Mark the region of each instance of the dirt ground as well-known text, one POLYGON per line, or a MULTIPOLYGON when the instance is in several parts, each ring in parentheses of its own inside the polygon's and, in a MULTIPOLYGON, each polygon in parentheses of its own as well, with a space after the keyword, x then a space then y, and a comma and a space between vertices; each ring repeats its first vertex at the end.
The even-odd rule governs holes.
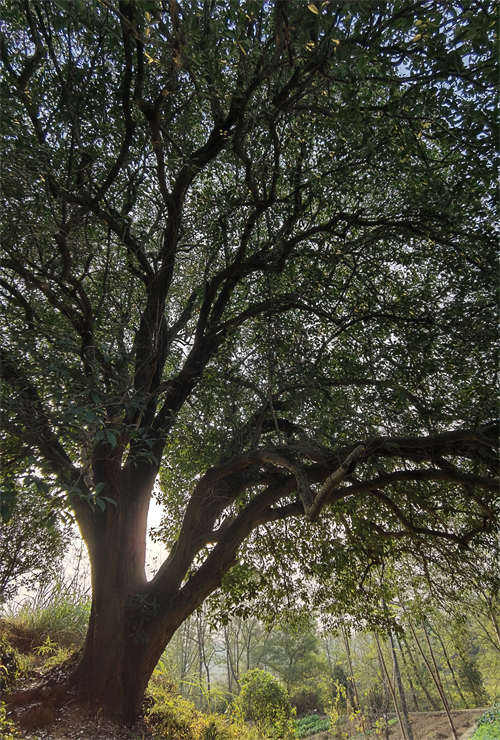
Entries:
POLYGON ((131 729, 115 723, 104 718, 97 713, 70 700, 61 707, 57 708, 47 701, 41 701, 39 696, 36 701, 19 706, 8 704, 8 718, 13 722, 15 729, 15 737, 27 740, 145 740, 152 737, 145 724, 141 721, 131 729))
MULTIPOLYGON (((410 719, 415 740, 446 740, 453 737, 447 716, 445 712, 434 711, 430 712, 410 713, 410 719)), ((452 711, 452 719, 458 736, 461 740, 465 740, 471 735, 475 728, 476 721, 483 713, 486 709, 473 709, 469 710, 458 710, 452 711)), ((402 736, 398 724, 391 728, 390 736, 391 740, 401 740, 402 736)))

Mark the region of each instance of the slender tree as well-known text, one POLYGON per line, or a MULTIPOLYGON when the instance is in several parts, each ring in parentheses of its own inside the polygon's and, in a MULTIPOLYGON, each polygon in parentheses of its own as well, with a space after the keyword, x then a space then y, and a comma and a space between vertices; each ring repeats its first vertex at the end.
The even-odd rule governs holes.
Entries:
POLYGON ((406 551, 444 550, 453 557, 495 537, 496 433, 493 393, 495 304, 492 294, 494 256, 491 133, 494 115, 490 90, 495 83, 492 3, 480 0, 305 3, 301 1, 138 0, 8 1, 4 4, 0 52, 3 211, 0 286, 2 297, 2 440, 20 440, 30 463, 49 481, 50 495, 74 514, 90 554, 93 595, 88 637, 70 684, 79 696, 124 719, 134 719, 156 662, 177 628, 214 590, 231 586, 257 596, 270 561, 296 588, 296 603, 311 597, 305 579, 336 570, 338 603, 361 591, 371 565, 406 551), (152 581, 146 580, 144 564, 148 506, 159 474, 167 507, 163 531, 170 553, 152 581), (264 525, 271 536, 267 556, 254 538, 264 525))
POLYGON ((403 644, 404 644, 409 661, 413 667, 414 673, 423 692, 427 700, 428 706, 431 709, 438 710, 439 705, 435 698, 430 694, 428 684, 424 675, 423 677, 419 666, 415 659, 415 657, 412 652, 411 646, 409 646, 406 636, 402 639, 403 644))
POLYGON ((384 656, 382 650, 379 636, 374 632, 375 641, 380 665, 386 686, 388 687, 392 698, 395 711, 397 716, 402 737, 406 740, 410 740, 409 730, 411 732, 408 721, 408 716, 404 714, 397 699, 396 684, 392 683, 384 656))
POLYGON ((420 708, 417 696, 413 682, 411 672, 407 661, 405 655, 400 637, 396 633, 395 638, 399 651, 405 671, 406 676, 412 697, 414 711, 420 711, 420 708))
POLYGON ((361 720, 361 729, 364 736, 365 733, 365 721, 363 716, 361 703, 360 701, 358 689, 353 667, 350 642, 350 636, 348 628, 344 625, 342 625, 341 630, 346 653, 347 661, 349 669, 349 677, 354 698, 354 707, 356 711, 360 712, 361 720))
POLYGON ((401 711, 401 715, 405 726, 405 733, 409 740, 413 740, 414 737, 410 722, 406 698, 398 660, 395 648, 393 632, 389 632, 389 642, 393 663, 393 675, 395 690, 397 687, 397 692, 399 695, 401 711))
POLYGON ((457 690, 457 693, 463 703, 464 708, 468 708, 468 704, 466 698, 463 693, 458 680, 447 650, 438 628, 435 624, 432 624, 432 632, 436 637, 441 647, 442 652, 446 662, 450 675, 457 690))
POLYGON ((424 661, 430 675, 437 689, 447 716, 453 738, 458 738, 451 713, 450 707, 442 684, 439 670, 431 644, 426 630, 424 625, 422 625, 424 634, 429 650, 431 661, 426 655, 419 640, 414 626, 409 620, 409 626, 418 649, 424 661))

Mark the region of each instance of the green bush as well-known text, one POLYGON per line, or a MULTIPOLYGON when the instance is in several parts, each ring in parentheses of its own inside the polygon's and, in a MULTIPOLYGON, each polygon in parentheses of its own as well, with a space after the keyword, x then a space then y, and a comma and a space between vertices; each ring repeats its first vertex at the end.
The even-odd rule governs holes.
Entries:
POLYGON ((493 707, 488 710, 482 715, 478 721, 478 726, 471 738, 471 740, 498 740, 500 737, 500 703, 496 703, 493 707))
POLYGON ((11 688, 16 679, 20 674, 20 667, 19 658, 17 652, 10 644, 5 634, 0 633, 0 697, 11 688))
POLYGON ((260 669, 252 669, 245 674, 241 683, 241 691, 234 703, 235 714, 244 720, 249 720, 254 723, 263 737, 281 738, 295 737, 293 721, 294 712, 289 701, 286 691, 279 681, 269 673, 260 669))
POLYGON ((147 718, 154 735, 170 740, 257 740, 258 736, 249 728, 242 724, 232 723, 228 718, 214 713, 210 714, 205 714, 199 711, 192 702, 176 694, 167 691, 158 685, 151 685, 150 697, 152 703, 147 712, 147 718))
POLYGON ((153 696, 154 702, 148 713, 148 719, 155 731, 161 733, 162 737, 173 740, 199 740, 202 736, 202 728, 200 723, 201 715, 196 709, 193 703, 181 697, 165 692, 155 692, 153 696))

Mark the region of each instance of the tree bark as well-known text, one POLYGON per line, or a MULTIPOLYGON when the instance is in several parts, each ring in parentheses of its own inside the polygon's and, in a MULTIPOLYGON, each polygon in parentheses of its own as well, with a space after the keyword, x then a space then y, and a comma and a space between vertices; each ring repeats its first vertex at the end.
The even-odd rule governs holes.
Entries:
POLYGON ((148 586, 145 573, 147 514, 153 480, 130 476, 119 469, 107 477, 105 495, 116 503, 107 502, 103 511, 96 507, 93 511, 92 527, 86 526, 85 537, 91 565, 92 601, 87 634, 80 660, 69 680, 70 688, 83 700, 99 707, 107 714, 132 722, 139 715, 145 690, 151 675, 164 649, 177 628, 187 616, 174 603, 166 615, 159 613, 157 599, 148 586))

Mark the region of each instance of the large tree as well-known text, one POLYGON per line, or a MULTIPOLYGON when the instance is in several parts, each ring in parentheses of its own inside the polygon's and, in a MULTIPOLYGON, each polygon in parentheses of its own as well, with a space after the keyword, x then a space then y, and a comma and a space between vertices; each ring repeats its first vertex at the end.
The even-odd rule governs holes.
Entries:
POLYGON ((174 631, 234 569, 242 544, 263 531, 269 555, 295 547, 304 567, 335 568, 353 552, 350 568, 362 572, 394 540, 397 551, 441 541, 457 550, 487 543, 495 525, 495 436, 493 391, 495 306, 492 291, 495 240, 492 232, 493 4, 476 0, 417 1, 187 0, 12 0, 4 4, 1 46, 3 220, 1 252, 3 435, 22 444, 29 465, 44 473, 49 489, 73 511, 90 555, 93 593, 89 630, 72 687, 106 711, 130 719, 137 714, 151 672, 174 631), (160 470, 168 508, 164 527, 170 553, 152 580, 146 580, 144 565, 148 505, 160 470))

